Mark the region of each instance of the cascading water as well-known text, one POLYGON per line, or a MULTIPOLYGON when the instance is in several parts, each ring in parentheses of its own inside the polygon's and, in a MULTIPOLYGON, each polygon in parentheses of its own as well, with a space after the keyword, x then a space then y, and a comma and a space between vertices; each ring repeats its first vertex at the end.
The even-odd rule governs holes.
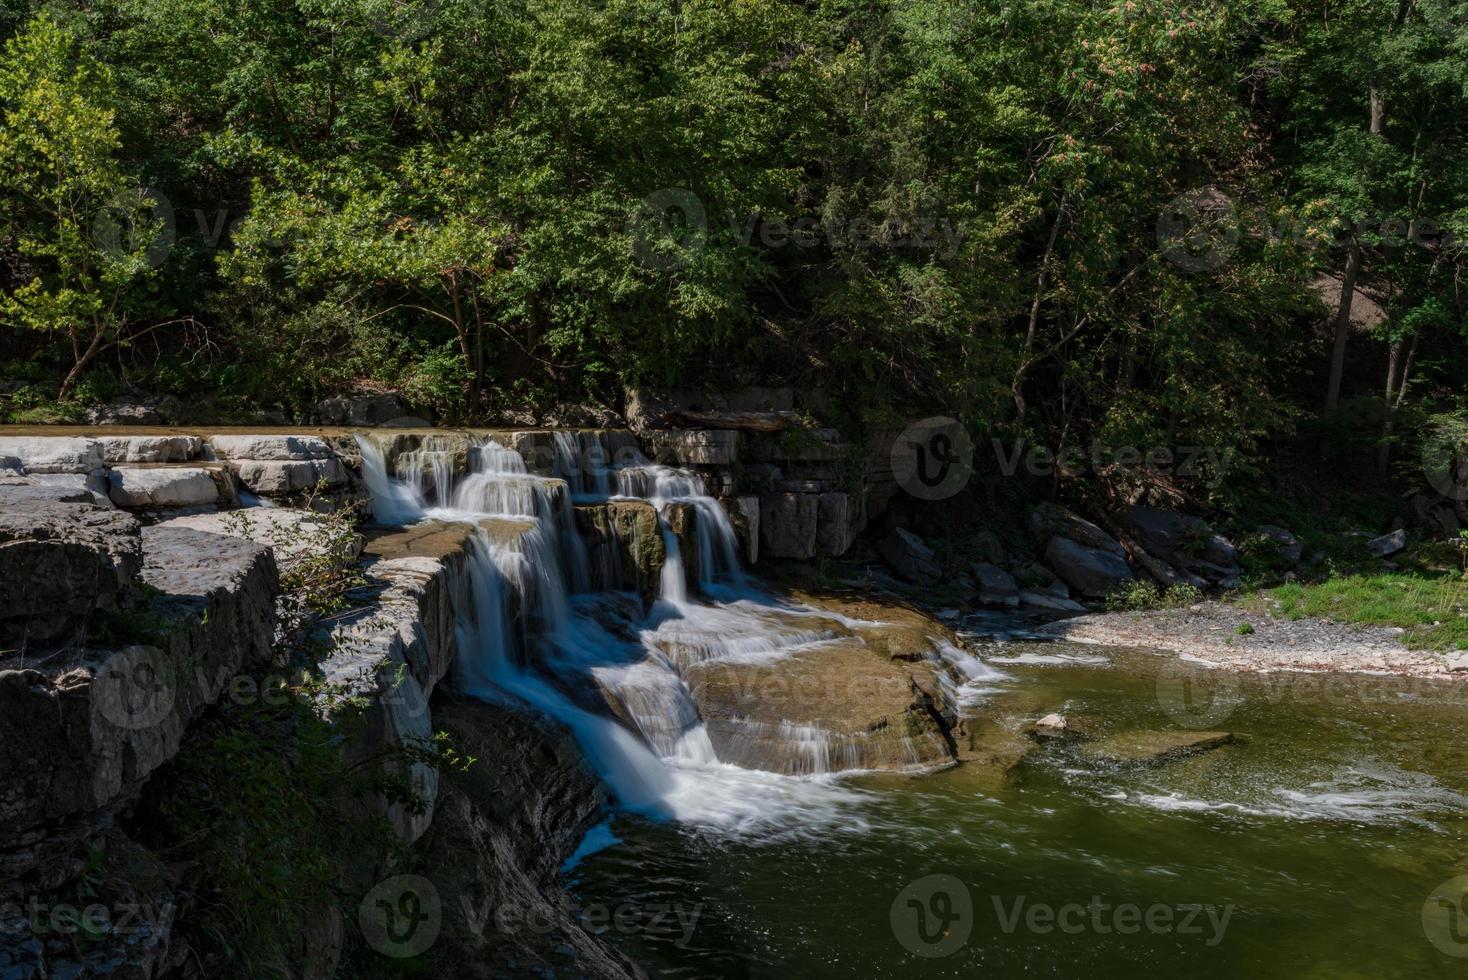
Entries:
MULTIPOLYGON (((434 480, 436 495, 453 486, 449 506, 428 507, 421 484, 389 478, 380 450, 360 436, 366 478, 379 522, 408 523, 426 518, 477 522, 469 571, 472 608, 459 611, 460 686, 480 698, 517 700, 567 725, 622 807, 705 825, 743 828, 791 818, 810 832, 837 819, 835 807, 860 795, 839 787, 721 763, 682 671, 709 661, 763 665, 836 639, 839 616, 782 606, 749 590, 738 562, 733 526, 717 501, 706 494, 699 476, 634 457, 609 470, 571 459, 587 447, 568 433, 556 434, 557 478, 533 476, 518 453, 489 440, 473 448, 468 475, 434 480), (586 592, 588 579, 586 548, 576 528, 572 494, 581 500, 637 498, 652 503, 667 550, 657 603, 644 619, 621 611, 630 597, 586 592), (699 590, 720 600, 707 604, 690 598, 678 539, 668 519, 679 505, 692 510, 699 590)), ((849 755, 809 726, 783 725, 780 736, 798 745, 809 761, 801 770, 818 775, 850 767, 849 755)), ((413 472, 424 473, 424 460, 414 460, 413 472)))

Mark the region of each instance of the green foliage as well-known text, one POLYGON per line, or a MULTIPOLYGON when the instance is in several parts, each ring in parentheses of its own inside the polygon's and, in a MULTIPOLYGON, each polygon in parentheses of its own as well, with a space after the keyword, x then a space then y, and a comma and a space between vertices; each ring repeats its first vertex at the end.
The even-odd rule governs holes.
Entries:
POLYGON ((1201 602, 1204 594, 1197 588, 1185 583, 1172 585, 1161 591, 1156 584, 1147 579, 1134 579, 1106 597, 1106 608, 1111 611, 1138 611, 1161 608, 1181 608, 1201 602))
POLYGON ((1278 604, 1278 613, 1293 620, 1305 617, 1329 618, 1341 622, 1400 627, 1405 630, 1404 639, 1409 647, 1443 651, 1468 650, 1468 581, 1457 569, 1435 573, 1355 575, 1340 576, 1317 584, 1285 584, 1264 594, 1278 604))

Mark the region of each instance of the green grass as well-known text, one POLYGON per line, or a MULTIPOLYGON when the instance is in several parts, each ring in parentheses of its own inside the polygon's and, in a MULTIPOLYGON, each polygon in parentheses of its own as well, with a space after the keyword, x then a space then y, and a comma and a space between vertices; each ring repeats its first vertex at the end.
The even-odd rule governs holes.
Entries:
POLYGON ((1339 622, 1401 627, 1405 630, 1404 639, 1409 647, 1442 651, 1468 650, 1468 582, 1457 570, 1430 574, 1403 574, 1393 573, 1346 575, 1315 584, 1290 583, 1259 593, 1278 602, 1277 614, 1293 620, 1306 617, 1327 618, 1339 622))

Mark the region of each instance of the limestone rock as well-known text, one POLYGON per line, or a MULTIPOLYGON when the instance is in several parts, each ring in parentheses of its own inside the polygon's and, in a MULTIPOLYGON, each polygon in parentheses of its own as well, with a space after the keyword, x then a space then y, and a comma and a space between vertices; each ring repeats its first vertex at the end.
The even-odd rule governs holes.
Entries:
POLYGON ((116 511, 101 510, 89 504, 35 500, 0 510, 0 648, 20 640, 43 641, 54 639, 96 611, 113 607, 128 594, 142 566, 140 530, 136 519, 116 511))
POLYGON ((1196 732, 1138 731, 1110 737, 1094 744, 1089 751, 1096 756, 1118 762, 1133 764, 1156 764, 1220 748, 1241 741, 1237 735, 1225 732, 1196 732))
POLYGON ((1019 601, 1023 605, 1060 612, 1084 612, 1086 607, 1067 597, 1060 596, 1048 590, 1022 589, 1019 594, 1019 601))
POLYGON ((311 419, 314 423, 324 425, 378 426, 406 418, 411 415, 410 409, 400 394, 393 392, 337 396, 320 401, 311 411, 311 419))
MULTIPOLYGON (((1137 505, 1128 509, 1125 516, 1126 523, 1136 535, 1143 548, 1179 568, 1188 568, 1194 562, 1221 568, 1234 565, 1239 557, 1237 548, 1200 519, 1174 510, 1137 505)), ((1208 575, 1213 578, 1228 576, 1208 575)))
POLYGON ((814 494, 771 493, 760 497, 760 512, 759 529, 761 553, 767 557, 809 560, 817 554, 817 533, 819 525, 819 501, 814 494))
POLYGON ((735 498, 723 498, 722 502, 729 514, 742 553, 741 558, 746 566, 753 566, 759 561, 760 531, 760 498, 756 496, 742 496, 735 498))
POLYGON ((648 604, 656 599, 666 554, 656 510, 650 503, 638 500, 615 500, 599 504, 582 504, 575 507, 578 529, 587 545, 593 588, 597 590, 636 590, 648 604))
POLYGON ((90 474, 102 468, 103 461, 100 443, 94 439, 66 437, 0 437, 0 456, 18 458, 27 474, 90 474))
POLYGON ((119 467, 109 470, 110 497, 119 507, 136 508, 174 508, 213 505, 220 502, 220 487, 211 471, 200 468, 174 467, 119 467))
POLYGON ((261 434, 257 435, 216 435, 209 438, 208 443, 215 457, 220 459, 283 462, 287 461, 326 460, 333 456, 332 448, 326 440, 317 436, 261 434))
POLYGON ((340 488, 348 483, 349 477, 341 460, 334 458, 291 461, 262 461, 252 459, 238 463, 236 472, 241 482, 252 492, 261 496, 272 497, 286 496, 315 488, 323 482, 328 489, 340 488))
POLYGON ((103 405, 88 408, 86 412, 87 422, 92 425, 164 425, 175 421, 181 413, 182 405, 178 398, 170 395, 161 396, 121 397, 103 405))
POLYGON ((1045 553, 1045 560, 1072 589, 1090 596, 1106 596, 1133 579, 1133 573, 1123 557, 1107 549, 1088 547, 1068 538, 1057 536, 1051 539, 1045 553))
POLYGON ((855 502, 848 494, 840 492, 827 492, 819 495, 817 511, 817 537, 816 546, 817 554, 826 557, 839 557, 846 554, 855 542, 858 529, 859 515, 859 502, 855 502))
POLYGON ((203 449, 203 440, 194 436, 107 436, 99 440, 103 459, 106 464, 147 463, 174 463, 199 459, 203 449))
POLYGON ((656 462, 681 466, 696 465, 708 465, 731 466, 739 459, 739 433, 735 431, 710 429, 686 429, 682 430, 660 430, 649 432, 643 437, 649 456, 656 462))
POLYGON ((881 541, 878 547, 882 557, 905 579, 916 584, 934 584, 941 579, 943 569, 937 557, 919 537, 902 528, 893 528, 881 541))
POLYGON ((1053 740, 1069 738, 1072 733, 1067 719, 1063 714, 1053 713, 1042 718, 1036 722, 1031 731, 1036 738, 1053 740))

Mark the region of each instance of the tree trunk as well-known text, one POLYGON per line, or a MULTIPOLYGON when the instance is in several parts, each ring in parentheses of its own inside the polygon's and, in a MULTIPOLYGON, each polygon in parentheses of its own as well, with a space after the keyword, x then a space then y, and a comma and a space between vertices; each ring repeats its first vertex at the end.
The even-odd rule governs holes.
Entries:
POLYGON ((1335 332, 1324 412, 1326 416, 1333 414, 1338 407, 1347 346, 1351 329, 1351 312, 1357 280, 1362 259, 1362 251, 1358 242, 1352 238, 1346 266, 1342 277, 1340 301, 1335 319, 1335 332))

